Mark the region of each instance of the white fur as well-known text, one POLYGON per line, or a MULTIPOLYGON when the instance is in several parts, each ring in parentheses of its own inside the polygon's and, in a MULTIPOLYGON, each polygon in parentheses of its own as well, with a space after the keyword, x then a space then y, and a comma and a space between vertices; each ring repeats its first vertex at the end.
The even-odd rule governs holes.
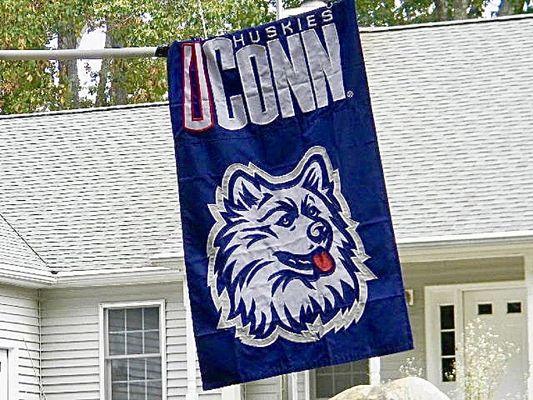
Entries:
POLYGON ((337 171, 333 170, 325 149, 315 146, 308 151, 294 171, 284 176, 272 176, 253 165, 246 166, 236 164, 229 167, 224 177, 222 187, 217 189, 217 203, 210 206, 210 210, 217 222, 210 232, 207 249, 209 258, 208 284, 215 304, 220 313, 219 328, 236 328, 236 335, 242 342, 254 346, 267 346, 280 337, 297 342, 308 342, 317 340, 329 331, 343 329, 358 321, 364 310, 367 294, 367 281, 376 278, 364 263, 367 258, 360 238, 356 232, 356 223, 351 219, 348 206, 340 191, 340 182, 337 171), (317 221, 300 212, 289 229, 275 224, 276 219, 284 215, 281 211, 270 215, 265 221, 265 216, 279 204, 293 200, 296 205, 311 204, 319 211, 320 226, 329 226, 331 240, 318 244, 311 240, 307 233, 317 221), (296 254, 307 254, 320 246, 326 246, 335 262, 335 272, 312 279, 313 271, 297 269, 280 262, 275 253, 281 251, 296 254), (235 250, 229 255, 225 268, 232 267, 231 279, 232 283, 250 262, 258 262, 258 267, 252 273, 248 270, 244 284, 233 292, 227 288, 218 293, 215 266, 217 252, 227 252, 235 246, 235 250), (333 185, 333 193, 341 208, 337 213, 347 225, 347 233, 356 244, 348 267, 354 267, 356 280, 347 270, 340 251, 350 239, 333 222, 334 216, 325 200, 328 186, 333 185), (280 326, 272 311, 274 309, 281 320, 290 326, 289 317, 299 322, 302 309, 306 315, 325 309, 328 304, 339 309, 333 318, 323 322, 319 317, 307 323, 307 329, 297 332, 280 326), (359 299, 354 304, 344 305, 335 303, 334 291, 343 295, 343 283, 359 291, 359 299), (247 314, 253 314, 265 333, 270 326, 277 328, 267 337, 258 337, 250 332, 250 326, 245 322, 247 314), (274 287, 278 273, 289 270, 297 271, 302 277, 274 287), (240 223, 229 223, 221 216, 226 210, 224 199, 232 199, 238 211, 232 220, 240 223), (231 295, 235 304, 242 302, 245 311, 237 318, 229 319, 231 295), (231 240, 223 249, 215 247, 214 243, 220 231, 229 225, 229 230, 223 235, 231 240), (259 226, 269 226, 271 234, 265 234, 253 243, 253 236, 259 226), (254 174, 274 185, 274 190, 255 184, 252 178, 254 174), (308 162, 311 156, 322 156, 327 171, 325 177, 318 163, 308 162), (294 180, 297 176, 302 178, 289 187, 280 189, 275 188, 294 180), (244 173, 236 179, 230 187, 231 178, 237 172, 244 173), (246 204, 249 198, 258 199, 254 204, 246 204), (316 190, 309 190, 310 183, 316 190), (318 305, 313 307, 312 298, 318 305))

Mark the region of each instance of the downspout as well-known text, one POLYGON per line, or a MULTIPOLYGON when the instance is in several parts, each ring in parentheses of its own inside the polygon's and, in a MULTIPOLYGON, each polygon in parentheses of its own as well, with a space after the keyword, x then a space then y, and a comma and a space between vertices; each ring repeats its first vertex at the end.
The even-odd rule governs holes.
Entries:
POLYGON ((527 292, 527 317, 528 353, 528 362, 527 385, 527 394, 526 398, 533 399, 533 251, 524 254, 524 261, 525 277, 527 292))
POLYGON ((194 334, 192 322, 192 317, 186 275, 183 280, 183 298, 185 310, 186 338, 186 358, 187 380, 187 385, 186 400, 198 400, 197 385, 196 378, 197 380, 196 371, 196 351, 194 334))
POLYGON ((42 322, 41 299, 41 290, 37 288, 37 300, 38 340, 38 360, 39 364, 37 368, 34 359, 28 346, 28 342, 24 336, 23 339, 26 351, 30 360, 32 370, 34 374, 38 380, 39 394, 39 400, 47 400, 46 396, 43 383, 42 376, 42 322))
POLYGON ((39 361, 38 372, 39 376, 38 377, 40 395, 40 399, 45 400, 47 399, 44 389, 42 373, 42 345, 43 347, 42 338, 42 305, 41 298, 42 290, 38 288, 37 293, 37 303, 38 321, 38 325, 39 335, 38 333, 39 341, 38 339, 39 345, 39 353, 38 351, 39 356, 38 361, 39 361))

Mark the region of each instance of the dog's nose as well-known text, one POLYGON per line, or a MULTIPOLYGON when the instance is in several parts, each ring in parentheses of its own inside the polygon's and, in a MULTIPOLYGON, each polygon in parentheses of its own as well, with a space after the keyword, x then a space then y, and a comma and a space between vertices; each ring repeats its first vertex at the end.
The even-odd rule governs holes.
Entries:
POLYGON ((309 226, 307 232, 309 238, 314 242, 318 244, 320 244, 326 240, 328 235, 328 231, 327 227, 323 222, 317 221, 316 221, 309 226))

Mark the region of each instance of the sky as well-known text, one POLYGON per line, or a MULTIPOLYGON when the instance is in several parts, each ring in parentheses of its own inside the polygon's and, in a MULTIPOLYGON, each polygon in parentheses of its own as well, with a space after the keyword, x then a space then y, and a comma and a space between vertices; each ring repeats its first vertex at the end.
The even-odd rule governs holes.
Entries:
MULTIPOLYGON (((78 72, 82 89, 82 96, 88 96, 88 91, 87 89, 90 83, 90 75, 86 69, 87 63, 90 67, 91 71, 96 72, 100 71, 101 60, 80 60, 78 63, 78 72)), ((105 47, 105 33, 101 30, 96 30, 83 35, 79 45, 79 49, 101 49, 105 47)))

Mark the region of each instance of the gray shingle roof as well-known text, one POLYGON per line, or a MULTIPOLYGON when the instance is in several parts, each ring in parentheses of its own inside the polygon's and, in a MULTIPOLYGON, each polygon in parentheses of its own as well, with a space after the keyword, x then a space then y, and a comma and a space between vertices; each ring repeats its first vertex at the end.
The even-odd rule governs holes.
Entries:
MULTIPOLYGON (((157 254, 180 224, 178 209, 174 153, 167 106, 152 106, 84 112, 59 113, 32 117, 0 119, 0 166, 3 178, 0 183, 0 202, 4 215, 53 268, 102 268, 137 267, 149 264, 151 255, 157 254)), ((175 249, 180 252, 181 244, 176 239, 175 249)))
POLYGON ((362 36, 375 116, 397 236, 401 238, 421 238, 429 236, 522 231, 533 229, 533 72, 533 18, 485 23, 474 23, 411 29, 372 32, 362 36))
MULTIPOLYGON (((432 236, 509 232, 531 230, 533 226, 533 102, 533 17, 520 20, 370 31, 362 35, 377 126, 396 232, 399 239, 407 240, 432 236)), ((154 255, 181 252, 181 243, 173 147, 167 105, 153 105, 28 116, 0 117, 0 210, 39 254, 54 268, 113 268, 147 266, 154 255)))

